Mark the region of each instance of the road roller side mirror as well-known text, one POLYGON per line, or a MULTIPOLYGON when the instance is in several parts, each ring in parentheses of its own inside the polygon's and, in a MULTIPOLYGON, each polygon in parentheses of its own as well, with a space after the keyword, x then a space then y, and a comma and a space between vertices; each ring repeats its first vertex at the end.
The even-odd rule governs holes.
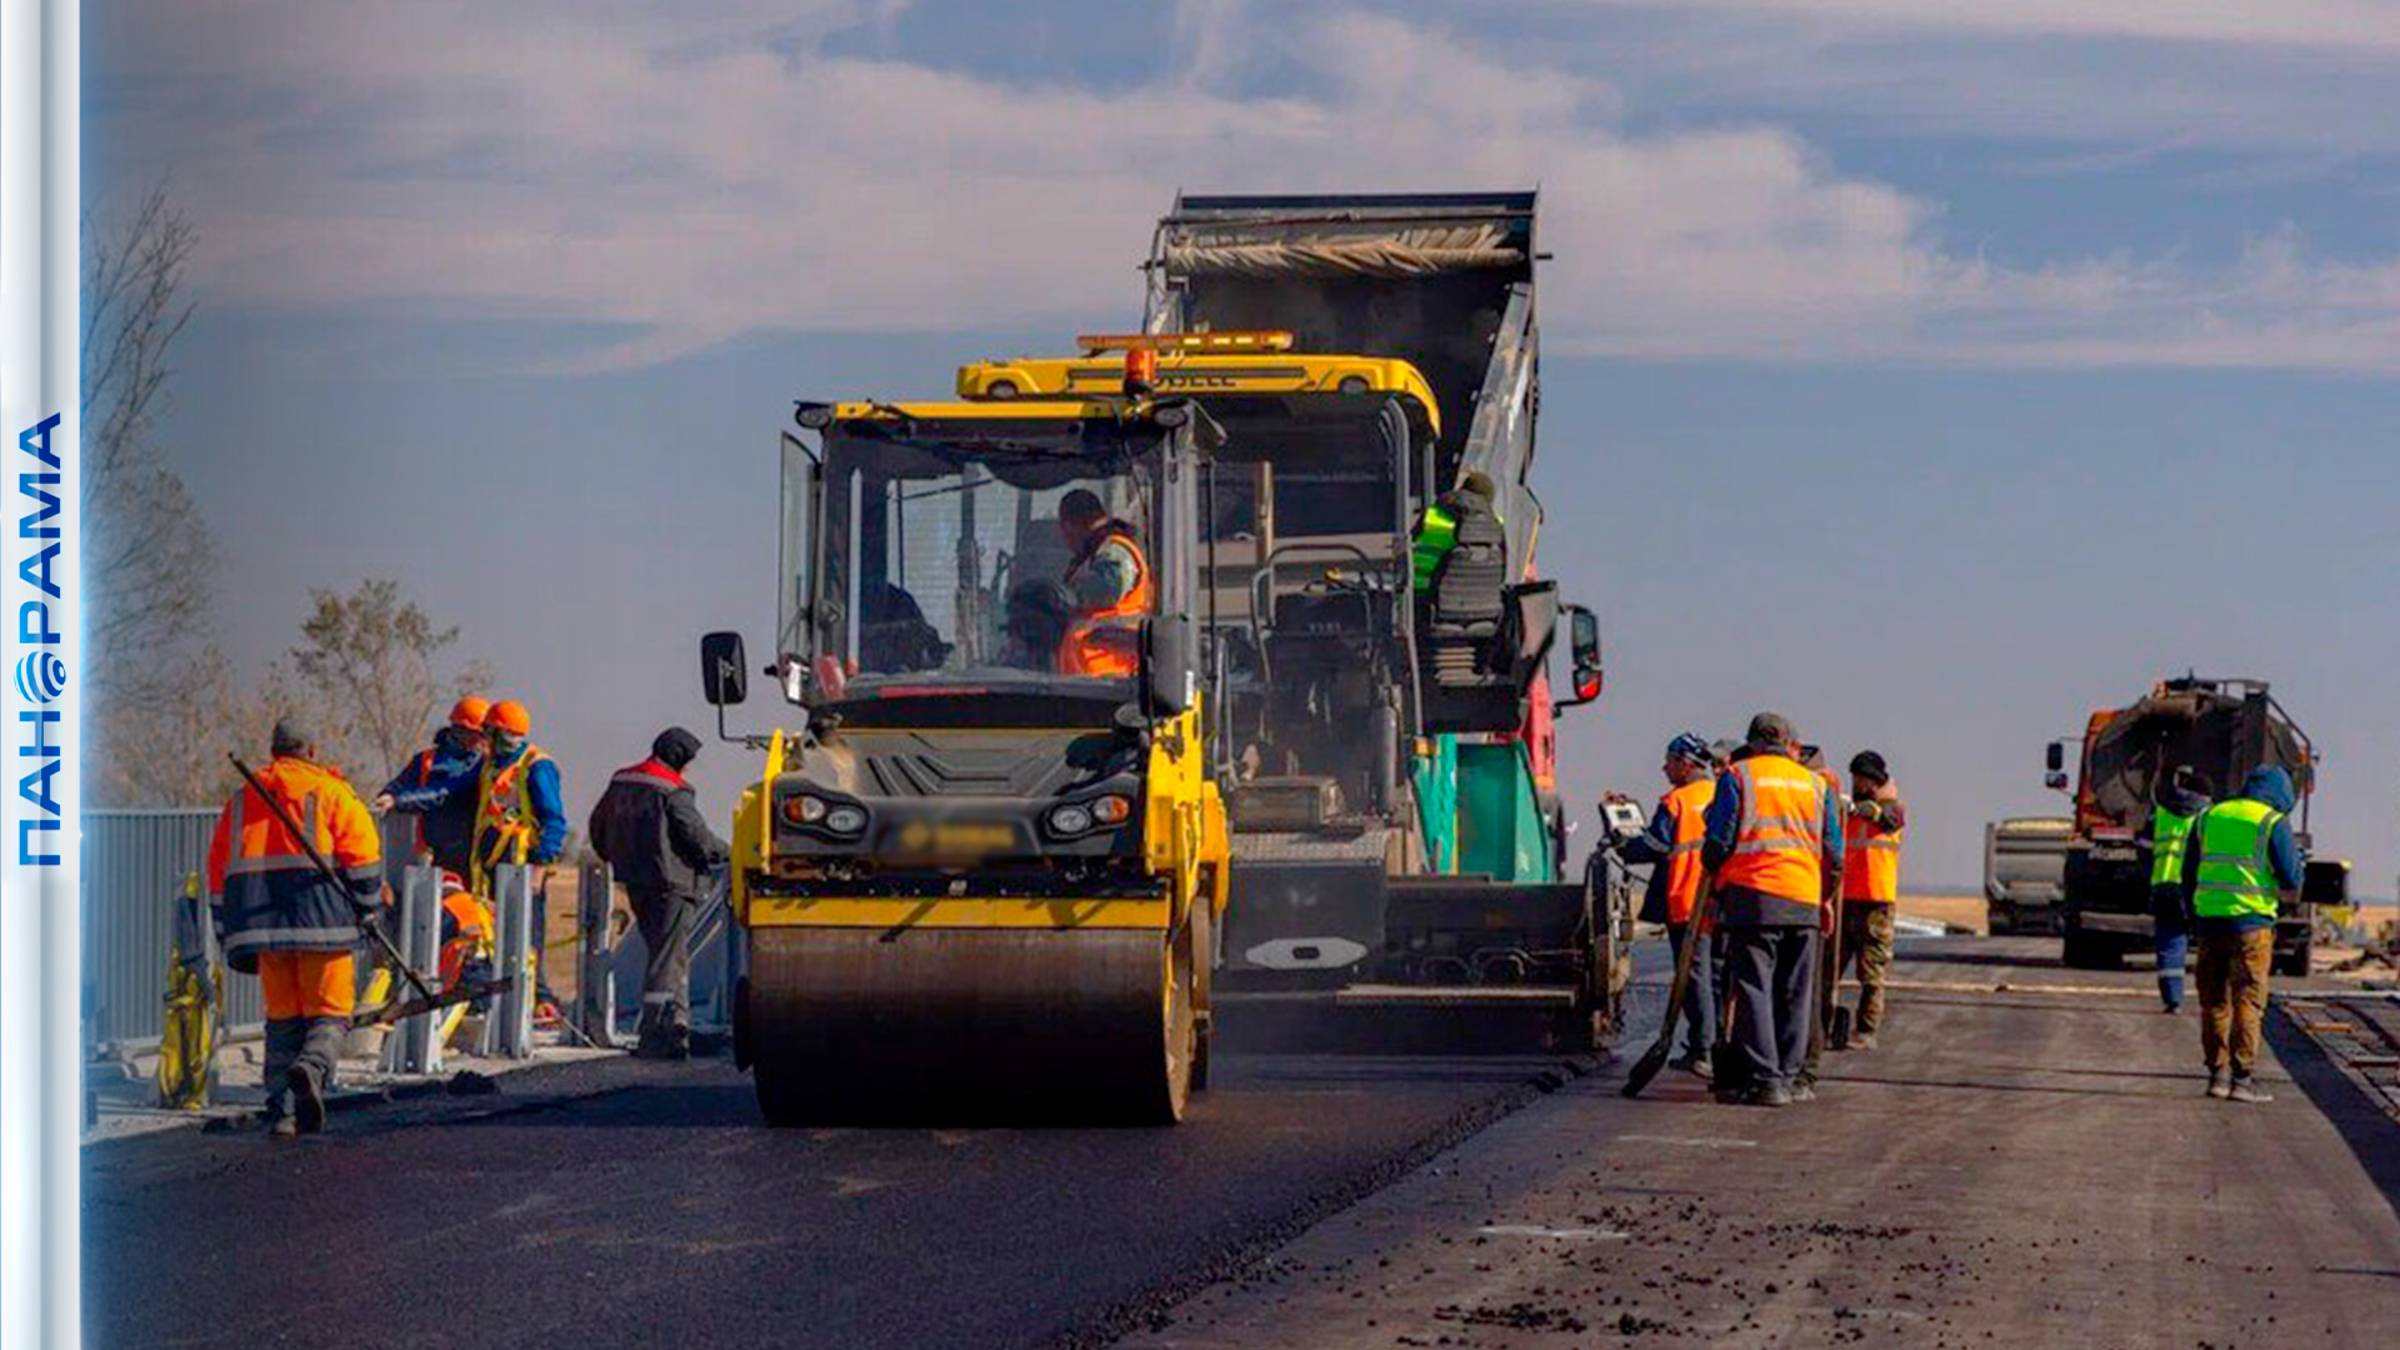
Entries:
POLYGON ((2047 746, 2045 760, 2046 769, 2044 782, 2048 789, 2062 792, 2068 790, 2069 780, 2064 770, 2065 748, 2062 741, 2053 741, 2047 746))
POLYGON ((743 639, 738 632, 718 631, 705 634, 700 642, 704 697, 709 704, 720 709, 743 703, 747 696, 747 661, 743 639))
POLYGON ((1195 701, 1192 629, 1188 616, 1163 614, 1152 617, 1142 625, 1142 675, 1145 698, 1152 716, 1176 716, 1190 709, 1195 701))
POLYGON ((1571 604, 1563 607, 1569 620, 1570 652, 1572 671, 1571 696, 1557 700, 1556 706, 1561 709, 1593 702, 1599 698, 1604 688, 1604 667, 1600 631, 1596 616, 1586 607, 1571 604))

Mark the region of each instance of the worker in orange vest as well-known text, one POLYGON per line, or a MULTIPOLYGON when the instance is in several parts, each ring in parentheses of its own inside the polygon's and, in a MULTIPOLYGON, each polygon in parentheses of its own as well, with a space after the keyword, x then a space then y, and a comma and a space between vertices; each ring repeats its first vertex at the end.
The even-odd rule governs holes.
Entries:
POLYGON ((1885 990, 1894 949, 1894 920, 1906 811, 1883 756, 1869 749, 1854 756, 1849 765, 1852 787, 1844 824, 1845 841, 1842 888, 1841 966, 1857 968, 1860 993, 1854 1029, 1844 1049, 1872 1050, 1885 1013, 1885 990))
MULTIPOLYGON (((1705 832, 1705 813, 1716 789, 1712 751, 1705 737, 1687 731, 1669 742, 1661 768, 1671 787, 1660 799, 1646 832, 1614 842, 1616 855, 1627 864, 1652 866, 1640 916, 1645 922, 1665 924, 1674 960, 1680 964, 1689 921, 1706 881, 1701 854, 1705 832)), ((1712 922, 1700 937, 1705 944, 1693 957, 1684 1008, 1684 1046, 1669 1065, 1707 1079, 1710 1073, 1710 1050, 1717 1037, 1717 969, 1723 961, 1722 943, 1712 922)))
POLYGON ((1834 794, 1821 778, 1797 762, 1796 736, 1786 718, 1764 711, 1751 719, 1744 747, 1722 778, 1707 809, 1702 857, 1717 886, 1717 916, 1727 936, 1727 974, 1736 995, 1731 1040, 1746 1080, 1737 1099, 1749 1104, 1780 1107, 1795 1101, 1793 1085, 1803 1066, 1815 1010, 1821 925, 1842 867, 1843 846, 1834 794))
POLYGON ((440 874, 441 903, 439 971, 443 989, 455 988, 472 973, 477 981, 490 980, 490 971, 470 972, 470 966, 477 961, 488 966, 496 939, 496 917, 490 903, 469 891, 463 878, 454 871, 445 870, 440 874))
POLYGON ((1086 489, 1074 489, 1061 498, 1058 517, 1063 537, 1072 554, 1061 580, 1074 600, 1075 614, 1059 650, 1059 669, 1065 674, 1122 677, 1134 675, 1139 669, 1139 624, 1155 607, 1155 587, 1151 568, 1133 525, 1109 515, 1099 496, 1086 489))
POLYGON ((245 783, 223 807, 206 856, 207 892, 221 932, 226 963, 235 971, 258 976, 264 1003, 266 1124, 281 1137, 322 1130, 339 1051, 356 1006, 354 947, 362 938, 361 921, 380 907, 383 883, 380 835, 366 807, 338 771, 318 761, 313 737, 288 718, 272 729, 272 761, 257 774, 259 784, 339 875, 329 879, 259 793, 245 783))

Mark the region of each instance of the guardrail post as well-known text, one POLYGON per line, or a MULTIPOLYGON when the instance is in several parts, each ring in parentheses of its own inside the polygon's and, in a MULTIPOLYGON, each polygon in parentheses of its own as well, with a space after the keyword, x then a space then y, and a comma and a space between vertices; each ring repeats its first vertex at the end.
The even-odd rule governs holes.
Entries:
POLYGON ((495 972, 500 978, 515 977, 511 987, 497 996, 492 1017, 488 1020, 490 1053, 500 1057, 518 1059, 531 1058, 533 1013, 537 996, 530 869, 523 864, 501 864, 493 870, 493 897, 498 927, 495 972))
POLYGON ((579 928, 582 937, 580 972, 578 984, 578 1024, 584 1036, 595 1046, 613 1048, 617 1044, 614 1026, 616 997, 610 925, 613 903, 613 870, 605 863, 596 862, 583 865, 578 874, 579 928))
MULTIPOLYGON (((439 959, 442 913, 439 870, 429 865, 409 865, 403 871, 393 940, 411 967, 439 989, 439 959)), ((437 1030, 446 1010, 437 1010, 401 1020, 386 1043, 383 1068, 388 1072, 417 1075, 439 1074, 442 1055, 437 1030)), ((395 973, 393 981, 393 998, 413 997, 413 989, 395 973)))

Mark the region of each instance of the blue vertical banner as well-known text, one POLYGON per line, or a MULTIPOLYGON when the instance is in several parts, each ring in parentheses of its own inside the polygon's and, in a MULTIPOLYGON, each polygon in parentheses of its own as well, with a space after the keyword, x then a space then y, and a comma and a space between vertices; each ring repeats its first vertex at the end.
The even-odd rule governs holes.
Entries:
POLYGON ((0 580, 0 630, 6 633, 5 666, 0 668, 0 737, 7 769, 0 779, 0 1350, 73 1346, 80 1342, 78 1162, 81 1121, 79 851, 81 616, 79 37, 78 0, 0 0, 0 424, 8 506, 0 580))

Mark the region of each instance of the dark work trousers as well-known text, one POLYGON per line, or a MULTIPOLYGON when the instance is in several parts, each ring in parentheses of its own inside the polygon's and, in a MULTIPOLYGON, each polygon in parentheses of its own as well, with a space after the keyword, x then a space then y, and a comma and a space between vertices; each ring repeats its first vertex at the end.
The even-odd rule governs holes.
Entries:
MULTIPOLYGON (((1718 997, 1725 944, 1722 932, 1702 935, 1700 948, 1694 955, 1683 1008, 1683 1020, 1677 1057, 1707 1062, 1718 1032, 1718 997)), ((1684 925, 1669 925, 1668 934, 1673 958, 1680 963, 1687 930, 1684 925)))
POLYGON ((635 891, 628 895, 647 950, 639 1043, 644 1049, 680 1051, 688 1047, 691 1021, 690 1004, 691 936, 701 910, 700 898, 673 891, 635 891))
POLYGON ((1726 975, 1735 993, 1735 1008, 1731 1039, 1752 1086, 1791 1085, 1803 1069, 1816 1004, 1820 932, 1814 923, 1794 925, 1728 925, 1726 975))

